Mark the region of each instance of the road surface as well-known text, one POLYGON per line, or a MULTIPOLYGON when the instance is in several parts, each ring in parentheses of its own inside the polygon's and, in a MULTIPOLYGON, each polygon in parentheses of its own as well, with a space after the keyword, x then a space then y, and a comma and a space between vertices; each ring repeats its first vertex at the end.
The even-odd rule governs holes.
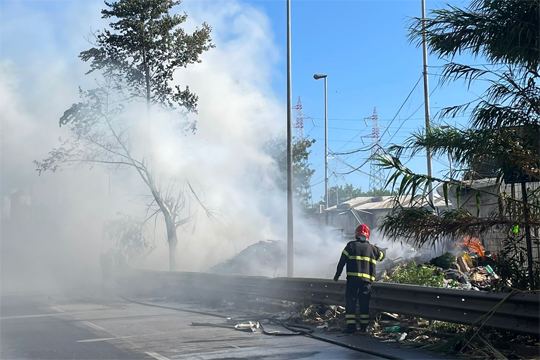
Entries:
MULTIPOLYGON (((258 333, 237 331, 225 328, 200 326, 191 326, 192 322, 219 324, 226 324, 224 319, 205 315, 147 306, 128 302, 117 296, 103 297, 98 291, 91 295, 87 292, 83 295, 76 293, 64 294, 2 295, 0 313, 1 359, 155 359, 159 360, 188 359, 262 359, 266 360, 281 359, 382 359, 378 357, 302 336, 269 336, 258 333)), ((332 339, 377 351, 382 351, 395 357, 415 359, 441 359, 441 355, 409 350, 400 350, 396 344, 382 344, 377 339, 365 337, 339 337, 334 334, 332 339)), ((206 309, 197 304, 166 303, 166 305, 190 310, 216 312, 216 310, 206 309)), ((246 316, 228 309, 227 316, 246 316)))

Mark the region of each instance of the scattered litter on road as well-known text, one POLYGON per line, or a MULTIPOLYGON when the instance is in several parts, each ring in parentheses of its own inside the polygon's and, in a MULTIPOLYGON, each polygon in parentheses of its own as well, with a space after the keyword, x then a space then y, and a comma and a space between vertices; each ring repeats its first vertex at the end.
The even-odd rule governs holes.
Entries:
POLYGON ((389 339, 381 341, 383 343, 401 342, 402 341, 407 337, 407 333, 405 332, 398 337, 400 338, 390 339, 389 339))
POLYGON ((251 332, 260 332, 260 323, 258 322, 253 321, 249 321, 247 322, 241 323, 234 326, 235 329, 240 331, 251 332))
POLYGON ((391 333, 396 333, 400 332, 401 328, 398 326, 394 326, 390 327, 385 327, 385 331, 391 333))

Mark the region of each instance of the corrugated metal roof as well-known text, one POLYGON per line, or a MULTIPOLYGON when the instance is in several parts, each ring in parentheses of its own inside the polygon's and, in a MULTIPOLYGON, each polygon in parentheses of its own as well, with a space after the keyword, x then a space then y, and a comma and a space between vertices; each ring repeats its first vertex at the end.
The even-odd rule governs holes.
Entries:
MULTIPOLYGON (((340 205, 349 204, 351 208, 358 210, 379 210, 392 209, 396 205, 395 196, 378 196, 376 197, 361 197, 355 198, 340 204, 340 205)), ((435 193, 434 194, 434 202, 436 207, 445 207, 446 205, 443 197, 435 193)), ((405 207, 409 207, 411 202, 411 195, 399 197, 399 202, 405 207)), ((334 205, 326 210, 329 211, 343 211, 347 209, 338 208, 334 205)), ((412 203, 415 204, 415 201, 420 201, 421 196, 417 194, 414 198, 412 203)), ((427 205, 426 200, 421 203, 422 206, 427 205)))

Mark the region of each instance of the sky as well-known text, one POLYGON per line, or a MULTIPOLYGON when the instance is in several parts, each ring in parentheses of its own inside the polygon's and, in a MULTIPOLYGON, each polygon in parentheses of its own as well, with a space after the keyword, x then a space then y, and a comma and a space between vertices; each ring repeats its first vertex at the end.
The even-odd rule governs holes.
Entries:
MULTIPOLYGON (((318 201, 324 193, 324 149, 324 86, 322 80, 315 81, 312 74, 319 73, 328 74, 328 138, 330 152, 343 152, 368 147, 372 140, 372 122, 363 118, 371 117, 376 106, 380 125, 381 143, 385 148, 391 143, 402 143, 413 132, 423 128, 425 123, 423 101, 423 80, 419 83, 399 114, 398 111, 422 74, 422 49, 410 43, 407 38, 407 25, 410 18, 421 16, 421 0, 379 1, 291 1, 292 40, 292 88, 294 105, 301 98, 304 115, 314 119, 304 119, 304 136, 316 140, 310 159, 316 172, 312 179, 313 200, 318 201)), ((474 99, 481 90, 476 86, 469 90, 462 82, 438 87, 440 70, 445 61, 431 55, 428 57, 431 113, 434 123, 440 123, 435 114, 443 107, 459 104, 474 99)), ((279 74, 275 79, 274 89, 286 102, 286 3, 282 1, 252 1, 251 3, 265 11, 271 19, 276 41, 280 50, 280 60, 277 65, 279 74)), ((329 186, 350 183, 365 190, 369 190, 369 175, 355 171, 345 176, 353 169, 336 159, 329 159, 329 186)), ((367 161, 369 153, 364 151, 351 155, 339 156, 342 160, 356 168, 367 161)), ((433 162, 433 174, 443 176, 447 173, 449 164, 446 158, 435 158, 433 162)), ((426 157, 420 155, 407 164, 415 171, 426 173, 426 157)), ((441 8, 447 2, 427 0, 426 5, 428 15, 430 9, 441 8)), ((446 119, 449 124, 466 124, 467 118, 446 119)), ((454 6, 466 6, 469 1, 449 1, 454 6)), ((460 60, 469 63, 482 61, 461 56, 460 60)), ((360 170, 370 173, 369 161, 360 170)), ((297 115, 293 109, 293 118, 297 115)))

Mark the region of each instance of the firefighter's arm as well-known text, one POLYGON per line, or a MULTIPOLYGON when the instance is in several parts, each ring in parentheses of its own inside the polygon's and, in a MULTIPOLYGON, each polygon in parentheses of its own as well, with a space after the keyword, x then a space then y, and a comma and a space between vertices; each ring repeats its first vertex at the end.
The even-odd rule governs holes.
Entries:
POLYGON ((382 261, 386 256, 386 252, 387 248, 379 248, 375 246, 376 253, 376 257, 377 261, 382 261))
POLYGON ((346 246, 342 253, 338 264, 337 267, 336 273, 333 280, 337 282, 339 278, 348 259, 348 255, 347 248, 346 246))

